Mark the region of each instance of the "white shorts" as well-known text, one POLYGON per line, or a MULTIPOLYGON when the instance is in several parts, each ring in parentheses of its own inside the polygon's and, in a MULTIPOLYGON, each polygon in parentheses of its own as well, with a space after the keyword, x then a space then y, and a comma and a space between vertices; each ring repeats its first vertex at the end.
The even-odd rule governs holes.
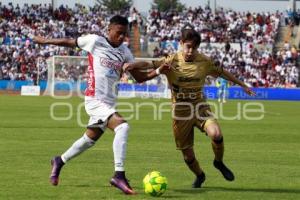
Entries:
POLYGON ((87 128, 99 128, 104 132, 107 126, 108 120, 109 117, 116 112, 114 106, 109 105, 100 101, 101 100, 91 99, 85 99, 85 109, 87 113, 90 117, 87 128))

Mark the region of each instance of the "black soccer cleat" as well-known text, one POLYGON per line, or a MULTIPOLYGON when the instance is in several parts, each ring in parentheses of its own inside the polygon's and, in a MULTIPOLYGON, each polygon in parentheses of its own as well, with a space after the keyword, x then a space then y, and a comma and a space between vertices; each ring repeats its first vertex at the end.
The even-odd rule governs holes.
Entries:
POLYGON ((217 168, 222 174, 224 178, 228 181, 233 181, 235 177, 234 178, 234 174, 231 171, 231 170, 227 168, 223 162, 221 161, 214 160, 213 164, 215 168, 217 168))
POLYGON ((204 171, 202 174, 197 176, 193 184, 192 185, 193 188, 201 188, 201 184, 202 185, 206 178, 204 171))

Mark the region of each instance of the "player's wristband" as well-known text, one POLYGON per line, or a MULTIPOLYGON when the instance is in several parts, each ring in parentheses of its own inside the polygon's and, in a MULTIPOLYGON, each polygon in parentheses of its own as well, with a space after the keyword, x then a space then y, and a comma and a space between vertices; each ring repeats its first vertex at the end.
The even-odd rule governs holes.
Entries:
POLYGON ((155 71, 158 76, 160 73, 160 69, 158 67, 155 71))

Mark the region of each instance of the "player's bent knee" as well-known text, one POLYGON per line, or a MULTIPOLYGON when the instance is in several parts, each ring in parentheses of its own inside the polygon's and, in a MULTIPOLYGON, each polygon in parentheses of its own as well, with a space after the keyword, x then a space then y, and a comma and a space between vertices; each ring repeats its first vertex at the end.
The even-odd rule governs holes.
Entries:
POLYGON ((101 129, 97 128, 87 128, 86 132, 85 134, 91 139, 95 141, 96 141, 100 138, 103 133, 103 131, 101 129))
POLYGON ((222 139, 223 137, 220 131, 216 131, 213 135, 212 139, 215 141, 218 141, 222 139))
POLYGON ((214 125, 209 125, 211 126, 207 127, 206 131, 209 137, 214 140, 219 140, 223 137, 222 134, 222 133, 218 125, 212 124, 214 125))
POLYGON ((123 119, 123 118, 120 114, 116 113, 115 113, 109 117, 107 127, 111 129, 112 130, 113 130, 119 126, 125 123, 127 123, 127 121, 123 119))

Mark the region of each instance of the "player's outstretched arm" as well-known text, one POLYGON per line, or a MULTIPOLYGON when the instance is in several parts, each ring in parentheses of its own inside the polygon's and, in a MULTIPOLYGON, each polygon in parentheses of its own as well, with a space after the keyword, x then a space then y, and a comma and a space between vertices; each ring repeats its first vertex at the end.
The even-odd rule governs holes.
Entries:
POLYGON ((123 67, 123 70, 126 71, 130 72, 130 73, 135 79, 138 83, 141 83, 152 79, 160 74, 167 74, 171 68, 170 65, 166 64, 162 64, 159 68, 155 69, 153 69, 154 67, 149 63, 145 62, 137 62, 135 63, 125 63, 123 67), (148 71, 142 70, 143 69, 150 69, 148 68, 152 68, 152 70, 148 71))
POLYGON ((76 39, 61 38, 57 39, 50 39, 39 36, 34 36, 33 39, 34 42, 40 44, 49 44, 61 46, 70 47, 74 47, 78 46, 76 44, 76 39))
POLYGON ((153 68, 153 64, 152 66, 149 62, 142 61, 138 61, 140 62, 128 63, 124 63, 122 68, 124 72, 131 71, 135 69, 135 70, 138 69, 148 69, 153 68))
POLYGON ((231 81, 236 84, 240 85, 248 95, 253 96, 257 95, 256 94, 253 90, 246 85, 246 84, 235 77, 229 72, 225 70, 223 70, 222 74, 220 76, 225 79, 231 81))

